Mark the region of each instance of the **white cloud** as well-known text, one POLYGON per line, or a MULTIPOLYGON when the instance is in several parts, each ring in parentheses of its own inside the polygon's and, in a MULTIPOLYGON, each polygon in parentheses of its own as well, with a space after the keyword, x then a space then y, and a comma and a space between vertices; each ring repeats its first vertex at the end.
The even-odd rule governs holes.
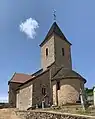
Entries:
POLYGON ((19 25, 20 31, 25 33, 29 38, 34 39, 36 35, 36 29, 39 28, 38 22, 34 19, 30 18, 29 19, 25 19, 27 20, 23 22, 19 25))

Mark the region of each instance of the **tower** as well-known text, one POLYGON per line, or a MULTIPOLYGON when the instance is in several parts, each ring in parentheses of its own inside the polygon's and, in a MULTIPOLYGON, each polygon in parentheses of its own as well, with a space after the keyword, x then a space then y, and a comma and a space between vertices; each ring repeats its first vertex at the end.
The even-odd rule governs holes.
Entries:
POLYGON ((48 69, 46 68, 48 67, 54 63, 55 64, 59 67, 64 66, 62 67, 72 69, 71 53, 71 44, 66 38, 60 29, 56 22, 54 22, 46 36, 44 40, 40 45, 41 49, 41 66, 43 69, 44 70, 48 69))

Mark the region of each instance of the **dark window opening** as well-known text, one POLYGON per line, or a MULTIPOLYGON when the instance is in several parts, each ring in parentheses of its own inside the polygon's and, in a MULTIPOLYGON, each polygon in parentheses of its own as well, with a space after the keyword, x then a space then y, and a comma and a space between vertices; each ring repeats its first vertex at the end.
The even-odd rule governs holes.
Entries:
POLYGON ((57 90, 60 90, 60 81, 58 81, 57 84, 57 90))
POLYGON ((42 88, 42 94, 45 95, 46 93, 46 88, 42 88))
POLYGON ((46 48, 46 56, 48 56, 48 48, 46 48))
POLYGON ((62 54, 64 57, 64 48, 62 48, 62 54))
POLYGON ((80 98, 80 94, 79 97, 79 102, 81 99, 80 98))

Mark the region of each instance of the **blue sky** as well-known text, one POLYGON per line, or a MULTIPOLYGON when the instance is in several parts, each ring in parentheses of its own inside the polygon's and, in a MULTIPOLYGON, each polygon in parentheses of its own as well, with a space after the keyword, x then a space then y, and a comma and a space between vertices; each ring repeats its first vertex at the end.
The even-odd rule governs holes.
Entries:
POLYGON ((87 83, 86 86, 91 87, 95 84, 94 78, 95 70, 94 61, 95 63, 95 52, 94 54, 95 48, 95 0, 55 0, 26 0, 14 0, 16 1, 10 0, 0 0, 0 98, 7 97, 8 88, 7 84, 14 72, 18 72, 31 74, 40 68, 40 49, 39 45, 44 38, 53 22, 53 10, 56 9, 57 18, 57 22, 60 27, 65 35, 72 44, 72 56, 73 68, 87 79, 87 83), (36 30, 37 34, 35 38, 36 39, 29 39, 25 34, 20 31, 19 26, 20 25, 22 21, 24 21, 30 17, 36 19, 39 24, 39 28, 36 30))

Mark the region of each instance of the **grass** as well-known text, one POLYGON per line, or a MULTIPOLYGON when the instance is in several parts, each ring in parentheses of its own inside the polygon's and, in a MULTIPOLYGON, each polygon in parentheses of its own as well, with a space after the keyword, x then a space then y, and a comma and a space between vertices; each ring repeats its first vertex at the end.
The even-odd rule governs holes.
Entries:
POLYGON ((65 113, 77 114, 84 115, 95 116, 95 108, 88 108, 85 110, 82 109, 82 107, 72 106, 61 106, 63 107, 57 106, 59 107, 48 108, 47 110, 47 108, 44 110, 53 111, 65 113))

